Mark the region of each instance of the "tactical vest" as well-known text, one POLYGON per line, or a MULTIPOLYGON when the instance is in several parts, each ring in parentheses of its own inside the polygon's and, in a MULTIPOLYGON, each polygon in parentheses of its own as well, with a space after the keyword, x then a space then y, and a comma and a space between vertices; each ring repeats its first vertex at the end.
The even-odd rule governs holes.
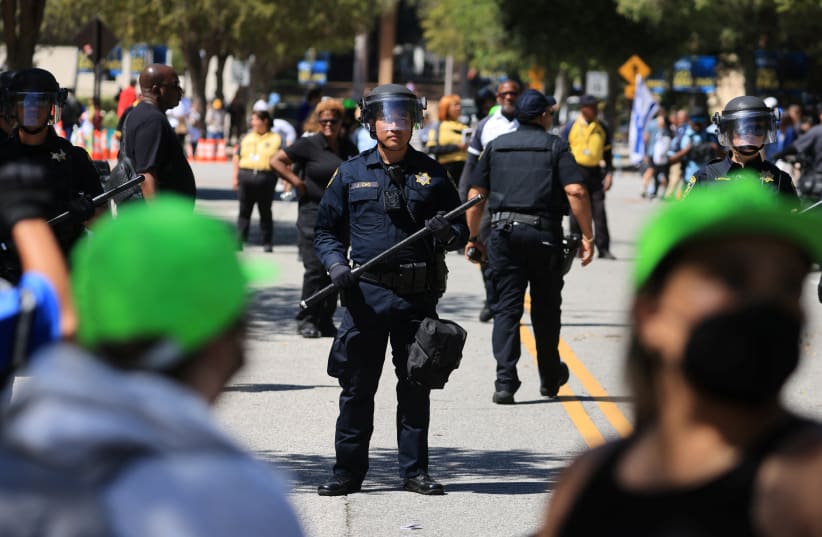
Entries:
POLYGON ((547 133, 538 128, 521 128, 515 132, 499 137, 490 144, 491 153, 484 158, 491 158, 489 207, 492 212, 503 211, 515 211, 538 215, 548 218, 559 219, 568 212, 568 202, 561 184, 555 174, 561 140, 556 136, 547 133))

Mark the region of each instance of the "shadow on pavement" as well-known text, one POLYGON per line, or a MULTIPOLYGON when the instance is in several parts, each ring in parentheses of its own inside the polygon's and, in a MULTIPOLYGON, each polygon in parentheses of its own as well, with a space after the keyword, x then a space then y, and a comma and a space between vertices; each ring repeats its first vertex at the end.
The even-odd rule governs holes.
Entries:
POLYGON ((263 288, 256 290, 248 314, 248 331, 249 339, 256 340, 267 340, 267 336, 287 334, 292 335, 296 333, 296 322, 294 318, 299 308, 300 289, 293 286, 279 286, 263 288))
POLYGON ((196 194, 196 198, 199 199, 212 201, 233 200, 237 200, 237 192, 229 188, 224 189, 212 188, 197 188, 196 194))
MULTIPOLYGON (((447 492, 468 492, 478 494, 510 495, 515 494, 541 494, 551 490, 560 474, 573 457, 557 457, 524 450, 470 450, 458 448, 432 448, 430 452, 430 470, 433 477, 444 484, 447 492)), ((330 478, 334 461, 333 456, 293 454, 270 451, 256 451, 257 457, 274 465, 289 474, 296 492, 310 492, 330 478)), ((369 492, 402 490, 402 482, 397 473, 397 450, 372 449, 369 454, 370 469, 363 484, 363 492, 369 492)))
MULTIPOLYGON (((274 392, 284 391, 303 390, 313 389, 321 387, 327 387, 329 386, 303 385, 281 384, 239 384, 228 386, 222 390, 224 392, 238 392, 251 393, 274 392)), ((337 388, 336 386, 331 386, 329 387, 337 388)))

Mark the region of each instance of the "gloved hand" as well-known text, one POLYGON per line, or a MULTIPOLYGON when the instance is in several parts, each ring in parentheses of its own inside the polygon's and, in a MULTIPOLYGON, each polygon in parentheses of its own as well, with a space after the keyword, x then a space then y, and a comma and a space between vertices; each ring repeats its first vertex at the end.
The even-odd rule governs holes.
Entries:
POLYGON ((68 209, 74 219, 79 222, 85 222, 95 215, 96 208, 90 196, 84 195, 80 195, 69 201, 68 205, 68 209))
POLYGON ((425 227, 430 230, 439 243, 446 245, 453 241, 457 234, 453 230, 449 221, 444 216, 445 212, 439 212, 437 215, 425 221, 425 227))
POLYGON ((332 266, 329 271, 329 275, 334 285, 341 289, 353 286, 356 281, 356 279, 352 273, 350 267, 345 264, 339 263, 332 266))
POLYGON ((54 205, 53 193, 46 182, 44 168, 30 164, 19 164, 11 163, 0 168, 0 221, 11 229, 19 220, 30 219, 47 219, 53 211, 54 205))

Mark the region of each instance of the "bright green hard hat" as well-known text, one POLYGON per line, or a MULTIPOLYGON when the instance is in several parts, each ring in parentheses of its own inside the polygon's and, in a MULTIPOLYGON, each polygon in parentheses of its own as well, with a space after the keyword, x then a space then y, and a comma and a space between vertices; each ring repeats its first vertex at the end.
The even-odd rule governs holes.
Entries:
POLYGON ((116 218, 105 218, 94 226, 92 235, 77 245, 72 255, 72 289, 79 319, 78 342, 92 348, 103 343, 119 343, 151 339, 170 340, 187 353, 197 348, 239 319, 246 307, 248 298, 247 284, 273 277, 274 267, 241 263, 236 254, 237 242, 235 231, 225 223, 193 211, 190 202, 170 195, 146 204, 135 204, 122 208, 116 218))
POLYGON ((644 284, 663 260, 677 247, 696 238, 714 238, 748 234, 754 234, 782 238, 795 244, 802 249, 815 261, 822 261, 822 218, 815 214, 797 214, 791 212, 792 206, 784 200, 782 195, 762 186, 758 180, 740 179, 695 190, 687 198, 664 207, 647 222, 641 234, 637 247, 637 259, 634 269, 634 284, 638 288, 644 284))

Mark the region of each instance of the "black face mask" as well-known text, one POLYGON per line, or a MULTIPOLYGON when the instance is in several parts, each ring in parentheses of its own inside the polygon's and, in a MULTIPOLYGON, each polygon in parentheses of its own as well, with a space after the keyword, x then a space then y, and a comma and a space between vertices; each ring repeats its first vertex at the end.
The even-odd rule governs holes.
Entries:
POLYGON ((742 145, 744 146, 735 146, 734 149, 739 153, 744 156, 752 156, 758 153, 764 146, 742 145))
POLYGON ((802 323, 798 317, 778 306, 763 302, 753 304, 728 312, 724 312, 706 319, 695 327, 686 346, 683 366, 686 377, 694 387, 719 399, 731 402, 756 405, 770 401, 776 397, 784 383, 797 366, 799 357, 799 341, 802 323))

